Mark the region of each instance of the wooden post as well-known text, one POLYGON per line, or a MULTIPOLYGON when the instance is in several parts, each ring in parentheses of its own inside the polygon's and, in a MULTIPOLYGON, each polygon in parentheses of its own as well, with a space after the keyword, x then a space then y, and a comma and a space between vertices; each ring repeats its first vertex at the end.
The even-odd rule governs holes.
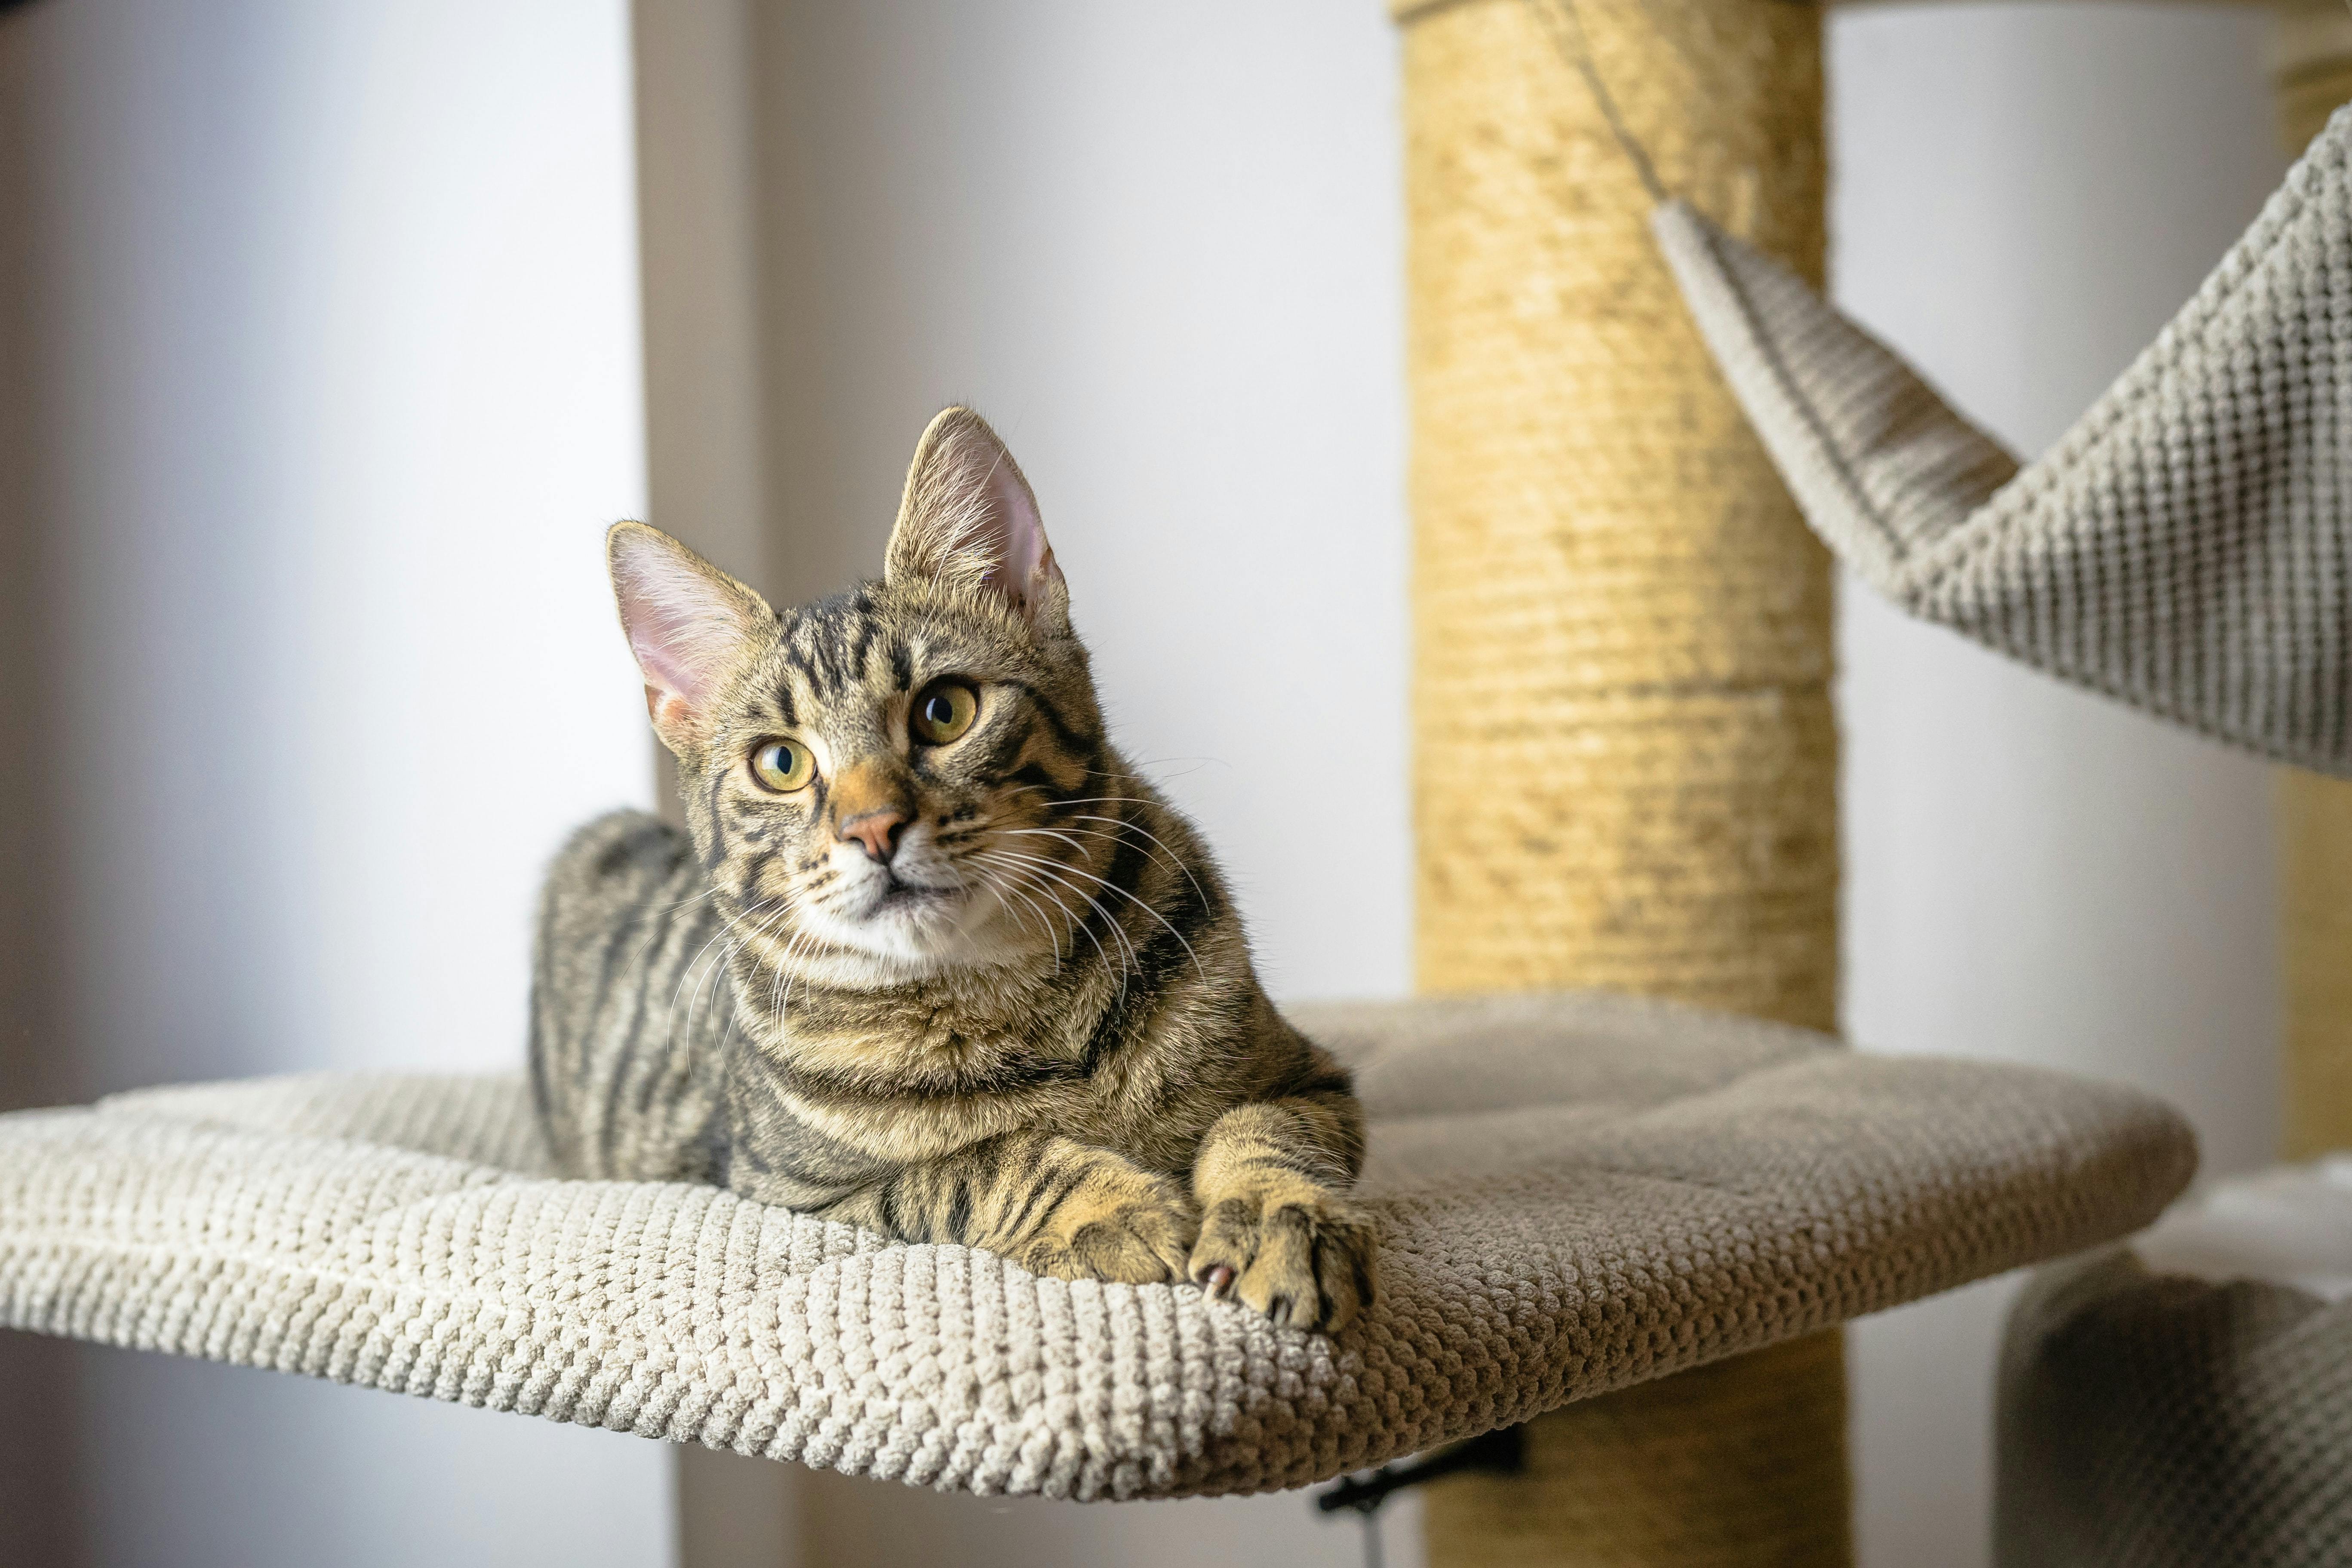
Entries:
MULTIPOLYGON (((1646 233, 1649 197, 1570 58, 1583 47, 1667 185, 1818 282, 1824 250, 1821 15, 1811 5, 1669 0, 1412 0, 1395 6, 1404 39, 1414 550, 1418 970, 1431 992, 1591 986, 1654 994, 1825 1028, 1835 1024, 1837 862, 1829 565, 1714 369, 1646 233)), ((1432 1487, 1427 1518, 1432 1564, 1843 1564, 1852 1559, 1841 1337, 1833 1333, 1581 1404, 1530 1424, 1524 1475, 1457 1478, 1432 1487)))
MULTIPOLYGON (((2277 784, 2285 996, 2284 1155, 2298 1160, 2352 1147, 2352 782, 2283 768, 2277 784)), ((2280 6, 2271 58, 2282 142, 2290 154, 2299 156, 2335 110, 2352 100, 2352 12, 2337 0, 2294 0, 2280 6)))

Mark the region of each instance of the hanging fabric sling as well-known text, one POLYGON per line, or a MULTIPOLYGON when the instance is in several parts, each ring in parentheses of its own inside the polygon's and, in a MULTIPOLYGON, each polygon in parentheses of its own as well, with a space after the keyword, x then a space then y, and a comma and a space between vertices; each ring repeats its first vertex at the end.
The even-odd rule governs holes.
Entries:
POLYGON ((1706 343, 1812 528, 1867 584, 1903 608, 2042 669, 2189 727, 2306 768, 2352 776, 2352 109, 2334 116, 2247 232, 2159 336, 2046 455, 2021 470, 1999 445, 1951 410, 1913 369, 1794 276, 1675 198, 1655 209, 1652 227, 1706 343))

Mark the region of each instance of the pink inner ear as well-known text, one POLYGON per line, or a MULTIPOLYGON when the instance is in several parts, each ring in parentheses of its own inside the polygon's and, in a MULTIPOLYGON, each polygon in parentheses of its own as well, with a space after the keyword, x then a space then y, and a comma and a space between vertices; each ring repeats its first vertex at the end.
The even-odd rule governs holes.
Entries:
POLYGON ((1007 464, 994 461, 988 480, 988 514, 997 536, 991 551, 1000 563, 990 573, 986 581, 1025 605, 1031 603, 1043 584, 1039 569, 1051 564, 1051 553, 1037 511, 1024 487, 1007 464))
POLYGON ((1034 621, 1042 615, 1062 579, 1032 494, 1009 452, 982 419, 966 407, 943 410, 928 427, 909 473, 902 508, 886 555, 887 575, 895 582, 903 574, 994 591, 1034 621))
POLYGON ((661 624, 658 611, 641 611, 639 616, 632 616, 625 606, 632 653, 649 683, 649 689, 698 701, 704 695, 694 667, 675 651, 677 640, 683 628, 679 623, 661 624))
POLYGON ((615 552, 614 577, 621 615, 634 657, 648 684, 649 706, 657 723, 699 709, 709 698, 717 682, 741 647, 747 632, 740 612, 725 589, 682 559, 657 545, 625 543, 615 552))

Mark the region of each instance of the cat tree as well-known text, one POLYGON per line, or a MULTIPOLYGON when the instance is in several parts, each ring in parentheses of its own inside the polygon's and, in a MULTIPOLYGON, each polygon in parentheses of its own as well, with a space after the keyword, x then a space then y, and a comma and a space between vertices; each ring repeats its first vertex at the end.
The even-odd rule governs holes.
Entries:
MULTIPOLYGON (((2199 1568, 2220 1560, 2315 1568, 2341 1561, 2352 1538, 2352 1415, 2344 1370, 2352 1363, 2352 1302, 2341 1294, 2348 1266, 2342 1184, 2306 1167, 2225 1181, 2124 1251, 2043 1269, 2011 1315, 2001 1366, 1996 1553, 2001 1568, 2199 1568)), ((2352 779, 2282 768, 2277 784, 2286 1011, 2284 1155, 2296 1162, 2352 1148, 2352 779)), ((2352 13, 2332 0, 2282 5, 2272 58, 2283 146, 2300 153, 2352 97, 2352 13)))
MULTIPOLYGON (((1436 993, 1589 986, 1653 994, 1832 1031, 1836 1025, 1838 867, 1830 567, 1694 330, 1643 221, 1652 200, 1566 53, 1585 43, 1658 176, 1818 283, 1825 250, 1821 14, 1813 5, 1675 0, 1402 0, 1414 526, 1417 914, 1420 984, 1436 993)), ((1462 1475, 1433 1485, 1425 1517, 1433 1568, 1528 1563, 1839 1563, 1851 1558, 1842 1342, 1829 1333, 1707 1372, 1565 1408, 1530 1426, 1520 1475, 1462 1475)))
MULTIPOLYGON (((1717 360, 1812 525, 1868 584, 1907 611, 2103 695, 2329 778, 2288 785, 2292 899, 2316 904, 2336 784, 2352 776, 2352 109, 2330 118, 2251 227, 2164 331, 2046 455, 2024 469, 1798 277, 1676 200, 1659 205, 1652 226, 1717 360)), ((2352 1417, 2343 1373, 2352 1363, 2352 1167, 2226 1180, 2132 1246, 2044 1270, 2014 1310, 2002 1358, 1997 1536, 2000 1562, 2015 1568, 2336 1563, 2352 1539, 2352 1417)), ((2328 996, 2348 956, 2323 917, 2296 926, 2290 903, 2289 966, 2299 1014, 2289 1077, 2307 1090, 2325 1080, 2328 996)), ((2322 1128, 2338 1108, 2323 1102, 2304 1125, 2322 1128)))
MULTIPOLYGON (((2179 1192, 2194 1159, 2185 1127, 2141 1095, 2017 1068, 1865 1057, 1787 1020, 1826 1022, 1835 981, 1824 570, 1647 254, 1640 176, 1564 62, 1560 17, 1510 0, 1462 0, 1407 15, 1413 209, 1423 726, 1423 977, 1431 990, 1644 989, 1710 1005, 1549 993, 1301 1011, 1298 1021, 1356 1063, 1374 1129, 1364 1189, 1385 1227, 1382 1299, 1338 1340, 1291 1332, 1192 1289, 1044 1281, 969 1248, 904 1246, 696 1186, 553 1181, 517 1079, 319 1077, 148 1091, 83 1108, 0 1117, 0 1324, 301 1373, 946 1489, 1116 1500, 1297 1486, 1570 1407, 1531 1428, 1520 1477, 1457 1479, 1433 1501, 1436 1560, 1832 1562, 1847 1555, 1836 1323, 2133 1231, 2179 1192)), ((1675 41, 1654 69, 1704 74, 1623 110, 1662 178, 1799 271, 1672 207, 1659 226, 1715 352, 1824 533, 1875 516, 1827 479, 1933 468, 1928 523, 1974 527, 1996 468, 1809 291, 1819 252, 1818 18, 1809 8, 1644 9, 1643 32, 1675 41), (1859 364, 1867 395, 1811 403, 1801 361, 1829 377, 1859 364), (1677 93, 1723 114, 1700 138, 1671 115, 1677 93), (1832 438, 1838 461, 1810 468, 1807 441, 1832 438)), ((1588 9, 1591 60, 1622 79, 1633 43, 1588 9)), ((2306 175, 2344 197, 2343 146, 2306 175)), ((2301 604, 2342 622, 2322 574, 2301 604)))
MULTIPOLYGON (((2003 491, 2017 466, 1821 301, 1820 11, 1812 6, 1572 0, 1402 0, 1411 209, 1423 984, 1433 990, 1593 983, 1828 1024, 1834 982, 1834 813, 1824 565, 1747 424, 1753 417, 1818 529, 1874 584, 1907 607, 2076 681, 2307 766, 2346 772, 2342 521, 2334 515, 2330 300, 2293 295, 2323 244, 2307 213, 2283 273, 2252 234, 2232 256, 2246 289, 2196 305, 2025 481, 2003 491), (1677 281, 1706 333, 1690 331, 1677 281)), ((1444 1479, 1432 1490, 1433 1563, 1838 1563, 1849 1559, 1837 1360, 1784 1352, 1571 1407, 1530 1426, 1524 1474, 1444 1479)), ((2302 1152, 2352 1142, 2351 788, 2300 773, 2282 782, 2290 978, 2291 1145, 2302 1152)), ((2289 16, 2280 63, 2281 114, 2297 151, 2352 81, 2345 19, 2333 7, 2289 16)))

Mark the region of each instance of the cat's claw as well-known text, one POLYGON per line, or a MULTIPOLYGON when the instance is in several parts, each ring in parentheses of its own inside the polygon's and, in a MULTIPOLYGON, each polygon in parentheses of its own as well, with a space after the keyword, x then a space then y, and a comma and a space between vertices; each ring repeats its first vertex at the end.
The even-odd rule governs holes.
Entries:
POLYGON ((1286 1191, 1239 1191, 1213 1199, 1204 1214, 1187 1272, 1213 1299, 1231 1299, 1265 1314, 1277 1326, 1338 1333, 1372 1303, 1378 1273, 1375 1228, 1368 1214, 1337 1194, 1301 1184, 1286 1191))

